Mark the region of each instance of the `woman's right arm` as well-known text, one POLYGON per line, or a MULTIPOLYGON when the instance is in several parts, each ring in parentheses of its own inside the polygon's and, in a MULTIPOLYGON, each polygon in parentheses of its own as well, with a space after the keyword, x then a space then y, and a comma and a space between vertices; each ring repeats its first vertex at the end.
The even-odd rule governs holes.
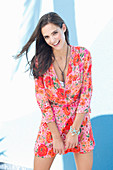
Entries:
POLYGON ((65 147, 63 146, 65 145, 61 137, 55 122, 51 122, 47 124, 52 134, 53 140, 53 149, 54 153, 64 154, 65 147))
POLYGON ((46 122, 52 134, 53 140, 53 150, 57 155, 57 153, 62 154, 64 154, 64 144, 59 132, 59 131, 55 122, 55 117, 52 110, 51 106, 48 100, 47 94, 46 94, 43 81, 43 77, 39 77, 38 79, 35 79, 35 91, 36 99, 40 109, 41 109, 42 114, 42 118, 44 122, 46 122))

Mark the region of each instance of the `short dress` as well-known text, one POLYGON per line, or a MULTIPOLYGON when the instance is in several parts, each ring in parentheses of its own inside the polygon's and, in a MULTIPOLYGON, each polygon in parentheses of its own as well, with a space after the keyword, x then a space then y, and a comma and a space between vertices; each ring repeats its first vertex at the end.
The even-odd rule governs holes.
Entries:
POLYGON ((84 47, 77 46, 77 47, 70 45, 71 49, 71 53, 68 66, 68 69, 65 82, 65 87, 63 87, 57 76, 53 66, 53 64, 51 64, 48 70, 44 73, 42 77, 35 78, 35 90, 36 98, 39 108, 41 109, 42 117, 37 136, 35 143, 34 152, 36 156, 44 158, 53 157, 56 155, 53 151, 53 140, 51 132, 48 126, 48 122, 55 122, 57 126, 61 136, 64 141, 67 134, 77 114, 85 113, 85 115, 82 123, 80 129, 80 133, 78 136, 78 145, 74 148, 70 148, 65 150, 65 154, 69 152, 81 153, 82 154, 86 153, 94 149, 95 143, 93 135, 90 117, 91 110, 90 105, 92 94, 93 87, 92 86, 92 77, 91 73, 92 63, 92 59, 89 51, 84 47))

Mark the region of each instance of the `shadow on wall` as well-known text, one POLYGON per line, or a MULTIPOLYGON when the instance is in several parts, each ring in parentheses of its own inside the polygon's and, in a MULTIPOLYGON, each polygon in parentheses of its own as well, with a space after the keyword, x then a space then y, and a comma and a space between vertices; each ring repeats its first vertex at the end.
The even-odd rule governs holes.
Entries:
MULTIPOLYGON (((93 132, 95 140, 96 146, 95 144, 94 154, 93 169, 91 170, 113 170, 113 132, 112 134, 113 128, 113 115, 104 115, 102 116, 96 117, 92 119, 91 120, 93 132)), ((64 170, 70 170, 68 169, 75 170, 76 170, 76 167, 74 162, 74 158, 72 153, 67 153, 69 154, 63 155, 63 158, 64 170)))

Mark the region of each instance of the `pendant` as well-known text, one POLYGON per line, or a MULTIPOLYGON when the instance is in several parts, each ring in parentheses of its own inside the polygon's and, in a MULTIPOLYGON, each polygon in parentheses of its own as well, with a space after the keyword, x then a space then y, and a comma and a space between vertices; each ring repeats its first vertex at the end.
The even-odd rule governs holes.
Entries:
POLYGON ((63 81, 64 83, 64 88, 65 86, 65 81, 64 76, 64 72, 62 72, 63 81))

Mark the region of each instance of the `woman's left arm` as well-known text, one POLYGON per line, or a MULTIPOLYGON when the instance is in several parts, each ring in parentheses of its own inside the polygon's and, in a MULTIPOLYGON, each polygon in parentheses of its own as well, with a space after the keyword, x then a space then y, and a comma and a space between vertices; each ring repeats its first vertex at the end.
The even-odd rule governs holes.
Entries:
MULTIPOLYGON (((65 145, 65 150, 69 148, 73 148, 78 145, 78 135, 76 134, 75 133, 72 137, 72 133, 69 131, 66 136, 65 145)), ((81 113, 79 114, 77 114, 75 119, 72 125, 72 129, 76 129, 77 132, 79 132, 79 130, 85 115, 83 112, 83 114, 81 113)))
MULTIPOLYGON (((85 49, 84 56, 83 76, 83 80, 82 84, 80 97, 79 102, 76 113, 76 116, 74 121, 72 125, 72 129, 74 129, 78 131, 79 131, 80 128, 83 121, 84 117, 86 113, 90 112, 90 105, 92 93, 93 88, 92 85, 92 77, 91 73, 92 63, 92 59, 90 53, 87 49, 85 49)), ((78 135, 75 134, 73 137, 70 131, 69 131, 66 137, 66 148, 74 147, 74 146, 78 144, 78 135)))
POLYGON ((93 89, 92 82, 92 76, 91 72, 92 64, 92 60, 90 52, 86 49, 85 50, 84 55, 84 59, 83 74, 83 80, 81 90, 80 98, 76 113, 76 116, 74 121, 72 127, 76 129, 79 129, 81 125, 83 120, 86 113, 90 112, 90 105, 92 94, 93 89))

